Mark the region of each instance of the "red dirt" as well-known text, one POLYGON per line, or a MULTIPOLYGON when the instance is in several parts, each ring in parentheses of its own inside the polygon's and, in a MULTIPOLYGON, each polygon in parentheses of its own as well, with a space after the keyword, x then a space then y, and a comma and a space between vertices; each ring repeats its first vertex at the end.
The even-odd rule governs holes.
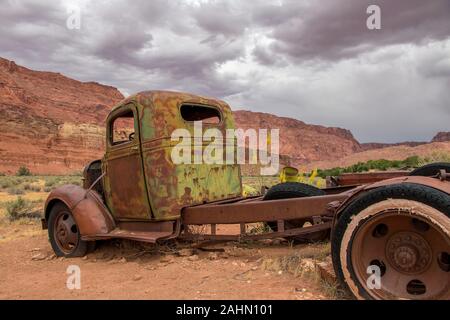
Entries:
POLYGON ((54 257, 45 231, 40 230, 36 224, 30 225, 0 226, 0 299, 327 299, 314 281, 262 269, 261 262, 264 258, 290 254, 299 248, 290 249, 287 245, 269 245, 261 243, 250 245, 246 248, 237 247, 232 243, 217 245, 214 248, 224 248, 226 253, 211 253, 198 251, 198 259, 170 255, 171 250, 177 251, 181 247, 153 249, 147 252, 132 247, 130 242, 103 242, 97 250, 84 258, 67 259, 54 257), (66 286, 67 277, 66 270, 69 265, 78 265, 81 269, 81 290, 69 290, 66 286))

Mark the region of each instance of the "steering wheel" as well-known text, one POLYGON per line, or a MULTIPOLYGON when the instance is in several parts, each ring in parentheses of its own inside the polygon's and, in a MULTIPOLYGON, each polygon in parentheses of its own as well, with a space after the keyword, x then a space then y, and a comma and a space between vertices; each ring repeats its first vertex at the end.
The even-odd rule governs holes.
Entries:
POLYGON ((133 141, 134 140, 135 132, 131 132, 133 133, 130 133, 128 137, 130 141, 133 141))

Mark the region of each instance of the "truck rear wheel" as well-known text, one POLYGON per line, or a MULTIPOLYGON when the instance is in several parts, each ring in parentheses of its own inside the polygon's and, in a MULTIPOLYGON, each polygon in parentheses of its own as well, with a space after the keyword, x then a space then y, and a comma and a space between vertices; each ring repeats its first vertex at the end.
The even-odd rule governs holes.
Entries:
MULTIPOLYGON (((287 182, 278 184, 269 189, 265 195, 263 200, 269 200, 293 198, 317 196, 325 195, 325 191, 313 186, 296 182, 287 182)), ((327 240, 330 234, 329 230, 324 230, 301 236, 295 236, 287 238, 287 239, 299 242, 315 242, 327 240)), ((301 228, 309 224, 314 224, 312 218, 302 219, 290 220, 285 222, 285 229, 301 228)), ((277 221, 271 222, 266 223, 272 231, 277 231, 277 221)))
POLYGON ((54 205, 49 215, 48 226, 49 239, 56 255, 60 257, 80 257, 85 255, 90 247, 89 242, 82 240, 77 224, 69 208, 61 202, 54 205))
POLYGON ((440 162, 436 163, 433 163, 425 165, 414 170, 410 172, 409 176, 433 176, 437 175, 440 171, 440 170, 444 170, 448 173, 450 173, 450 163, 440 162))
POLYGON ((332 236, 332 253, 333 263, 339 282, 359 299, 450 299, 450 196, 433 188, 415 184, 400 184, 377 188, 362 195, 348 205, 339 218, 332 236))

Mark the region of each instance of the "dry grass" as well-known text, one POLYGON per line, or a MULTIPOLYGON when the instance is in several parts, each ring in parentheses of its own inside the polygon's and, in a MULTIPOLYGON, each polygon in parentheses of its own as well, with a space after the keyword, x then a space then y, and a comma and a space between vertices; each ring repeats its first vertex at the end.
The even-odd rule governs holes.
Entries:
POLYGON ((27 200, 19 196, 16 200, 7 202, 5 203, 6 215, 9 221, 14 221, 19 220, 25 218, 33 219, 37 219, 41 217, 40 201, 34 201, 27 200))
MULTIPOLYGON (((18 201, 19 197, 26 203, 26 207, 31 207, 31 209, 26 211, 33 213, 32 216, 37 216, 39 213, 42 214, 45 200, 51 190, 61 185, 68 184, 72 184, 81 185, 82 177, 80 176, 10 176, 0 175, 0 222, 4 223, 8 221, 8 212, 7 208, 10 207, 10 212, 13 203, 18 201)), ((21 218, 25 218, 29 215, 25 213, 24 215, 20 214, 21 218)), ((25 221, 25 223, 29 223, 31 221, 25 221)))
POLYGON ((336 300, 348 300, 352 299, 351 295, 340 287, 337 282, 335 283, 331 283, 321 278, 319 274, 316 272, 314 281, 320 286, 322 293, 331 299, 336 300))
POLYGON ((302 275, 314 270, 314 262, 320 262, 325 261, 326 258, 330 256, 330 246, 328 242, 323 244, 314 244, 308 245, 297 250, 292 247, 292 254, 275 258, 268 258, 263 261, 263 269, 278 272, 280 271, 294 274, 295 276, 302 275))
POLYGON ((261 234, 266 233, 271 231, 270 227, 265 223, 255 223, 247 225, 247 233, 252 234, 261 234))
POLYGON ((323 279, 318 271, 316 264, 322 262, 330 262, 331 258, 330 247, 330 243, 325 243, 321 244, 312 244, 298 249, 292 248, 293 252, 290 254, 274 258, 264 258, 262 261, 261 266, 263 270, 279 273, 289 273, 296 277, 300 277, 305 280, 310 281, 320 286, 322 292, 330 299, 348 299, 349 297, 347 293, 339 287, 337 283, 331 283, 323 279))

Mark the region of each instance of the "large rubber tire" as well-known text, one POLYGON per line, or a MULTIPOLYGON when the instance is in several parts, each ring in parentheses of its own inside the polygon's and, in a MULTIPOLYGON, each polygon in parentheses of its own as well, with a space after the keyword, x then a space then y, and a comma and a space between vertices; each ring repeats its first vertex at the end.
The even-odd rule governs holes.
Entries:
MULTIPOLYGON (((361 195, 349 204, 340 215, 332 234, 331 245, 333 266, 340 284, 359 299, 384 299, 383 295, 375 294, 371 289, 372 295, 359 280, 354 271, 359 267, 353 263, 362 252, 352 252, 355 240, 360 230, 359 239, 369 239, 376 236, 374 228, 372 233, 366 233, 365 236, 361 236, 363 228, 367 227, 375 218, 382 219, 388 216, 387 211, 379 210, 384 206, 394 206, 393 220, 397 218, 401 210, 406 210, 406 217, 412 221, 417 217, 434 225, 431 221, 439 221, 439 230, 445 229, 442 233, 450 248, 448 233, 450 229, 450 195, 423 185, 405 183, 377 188, 361 195), (419 215, 420 207, 428 213, 419 215)), ((416 231, 412 226, 410 230, 401 228, 401 231, 416 231)), ((387 234, 387 239, 393 239, 395 235, 387 234)), ((382 265, 386 268, 394 268, 394 265, 382 265)), ((415 296, 409 296, 405 299, 415 299, 415 296)), ((388 299, 405 298, 393 296, 388 299)), ((389 246, 384 249, 380 246, 381 251, 388 250, 389 246)), ((430 261, 435 261, 435 257, 432 255, 430 261)), ((439 274, 444 277, 444 285, 446 275, 439 274)))
POLYGON ((440 170, 444 170, 448 173, 450 173, 450 163, 440 162, 438 163, 433 163, 425 165, 410 172, 409 176, 433 176, 437 175, 440 171, 440 170))
POLYGON ((264 200, 268 200, 281 199, 302 197, 319 196, 327 194, 322 190, 316 187, 306 184, 295 182, 287 182, 285 183, 281 183, 274 186, 270 188, 264 196, 264 200))
MULTIPOLYGON (((322 190, 313 186, 296 182, 287 182, 278 184, 269 189, 262 200, 270 200, 305 197, 320 196, 327 194, 322 190)), ((302 243, 309 242, 316 242, 328 240, 331 233, 327 230, 319 231, 308 235, 288 237, 287 239, 302 243)), ((304 226, 307 223, 313 223, 312 219, 297 219, 295 220, 290 220, 285 222, 285 229, 299 228, 304 226)), ((273 231, 277 231, 277 221, 273 222, 268 222, 267 224, 273 231)))
POLYGON ((69 208, 64 203, 60 202, 54 205, 49 215, 48 224, 48 233, 50 242, 56 256, 61 257, 82 257, 89 251, 95 249, 95 242, 82 241, 78 227, 69 208), (62 242, 57 230, 60 224, 66 224, 67 226, 65 232, 70 234, 72 237, 71 241, 66 242, 71 244, 65 247, 62 242))

